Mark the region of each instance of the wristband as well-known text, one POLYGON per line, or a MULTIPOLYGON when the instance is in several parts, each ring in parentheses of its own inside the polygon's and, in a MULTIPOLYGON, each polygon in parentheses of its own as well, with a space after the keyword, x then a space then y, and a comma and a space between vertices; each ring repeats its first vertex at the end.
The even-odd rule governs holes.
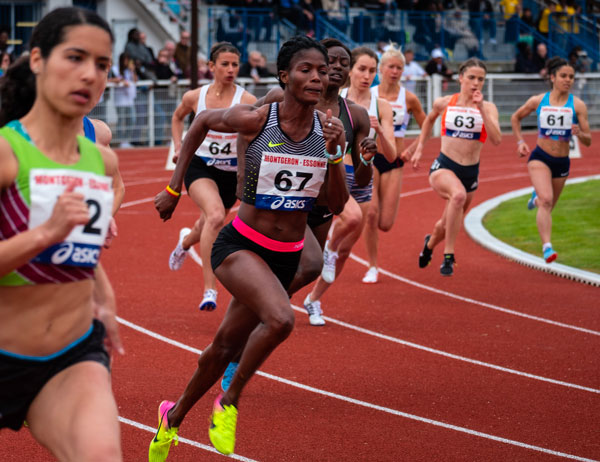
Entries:
POLYGON ((174 190, 169 186, 171 185, 167 185, 165 189, 166 191, 166 192, 175 197, 179 197, 181 194, 181 193, 174 190))
POLYGON ((359 153, 359 156, 362 163, 366 166, 370 166, 372 165, 374 160, 374 156, 369 160, 368 161, 364 159, 362 153, 359 153))
POLYGON ((340 145, 337 145, 337 152, 334 154, 330 154, 325 148, 324 154, 328 161, 334 161, 342 158, 343 154, 340 145))
POLYGON ((517 145, 523 144, 525 141, 522 139, 517 141, 517 145))
POLYGON ((344 157, 339 157, 339 158, 332 160, 328 160, 327 163, 333 165, 337 164, 342 162, 343 158, 344 157))

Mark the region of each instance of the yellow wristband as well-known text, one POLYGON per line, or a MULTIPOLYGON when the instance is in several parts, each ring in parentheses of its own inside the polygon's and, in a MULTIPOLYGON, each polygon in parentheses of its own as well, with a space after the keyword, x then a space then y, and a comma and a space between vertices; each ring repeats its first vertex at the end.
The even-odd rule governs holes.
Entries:
POLYGON ((328 164, 330 164, 334 165, 339 163, 342 162, 343 158, 344 157, 340 157, 340 158, 333 160, 327 160, 328 164))
POLYGON ((173 196, 178 197, 182 194, 181 193, 174 190, 169 186, 171 185, 167 185, 165 189, 169 194, 173 196))

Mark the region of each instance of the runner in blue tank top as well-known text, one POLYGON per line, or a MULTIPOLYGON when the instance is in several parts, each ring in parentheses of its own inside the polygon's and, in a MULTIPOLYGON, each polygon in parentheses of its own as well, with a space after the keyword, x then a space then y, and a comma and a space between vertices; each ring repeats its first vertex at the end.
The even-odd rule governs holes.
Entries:
POLYGON ((294 324, 294 314, 286 291, 296 272, 300 257, 308 214, 317 197, 327 175, 328 206, 333 213, 340 213, 348 197, 345 181, 342 148, 345 144, 343 126, 339 120, 314 109, 328 83, 327 51, 321 44, 305 36, 298 36, 283 44, 277 60, 279 82, 284 89, 284 102, 259 107, 241 105, 228 109, 203 111, 193 122, 184 141, 175 171, 168 187, 155 198, 155 205, 163 221, 170 218, 177 204, 184 174, 196 148, 203 140, 209 130, 238 133, 238 169, 244 172, 244 179, 238 183, 238 195, 242 200, 237 217, 222 229, 212 249, 211 262, 216 276, 233 297, 214 339, 199 357, 196 371, 177 402, 163 401, 159 408, 159 428, 150 445, 150 461, 164 461, 177 434, 178 427, 194 405, 222 375, 228 364, 238 352, 242 351, 239 366, 227 391, 215 399, 209 432, 210 441, 220 453, 230 454, 234 451, 238 401, 242 391, 257 369, 290 334, 294 324))
POLYGON ((569 93, 574 82, 575 70, 563 58, 555 57, 548 61, 546 68, 552 87, 551 91, 532 97, 512 115, 511 120, 513 132, 517 138, 519 156, 523 157, 529 155, 528 170, 534 189, 528 204, 529 209, 538 208, 536 219, 538 230, 542 243, 542 253, 546 262, 550 263, 558 257, 551 243, 552 218, 551 213, 557 202, 566 182, 570 170, 569 144, 572 137, 576 136, 583 145, 591 146, 591 136, 585 102, 569 93), (521 134, 521 120, 536 110, 538 121, 538 135, 535 149, 532 152, 521 134))

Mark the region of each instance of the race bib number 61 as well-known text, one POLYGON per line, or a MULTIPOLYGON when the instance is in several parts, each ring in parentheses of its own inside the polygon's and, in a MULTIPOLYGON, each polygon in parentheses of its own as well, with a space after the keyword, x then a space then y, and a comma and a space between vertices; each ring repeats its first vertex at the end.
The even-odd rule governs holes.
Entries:
POLYGON ((107 233, 110 221, 114 196, 112 186, 112 178, 92 173, 65 169, 31 169, 30 174, 30 205, 29 228, 34 228, 46 222, 51 216, 58 198, 64 191, 67 185, 74 181, 76 186, 74 191, 83 194, 89 210, 90 219, 87 224, 75 227, 63 242, 54 245, 45 250, 32 260, 35 262, 59 265, 66 265, 88 267, 93 267, 97 265, 101 249, 107 233))

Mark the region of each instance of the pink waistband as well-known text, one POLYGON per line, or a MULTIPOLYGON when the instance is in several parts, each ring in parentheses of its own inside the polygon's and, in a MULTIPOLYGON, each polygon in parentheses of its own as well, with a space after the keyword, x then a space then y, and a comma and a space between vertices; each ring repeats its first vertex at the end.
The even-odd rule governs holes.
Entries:
POLYGON ((245 223, 236 215, 232 223, 233 227, 241 234, 257 244, 271 251, 284 252, 295 252, 301 250, 304 244, 304 239, 297 242, 285 242, 274 240, 260 233, 253 229, 245 223))

